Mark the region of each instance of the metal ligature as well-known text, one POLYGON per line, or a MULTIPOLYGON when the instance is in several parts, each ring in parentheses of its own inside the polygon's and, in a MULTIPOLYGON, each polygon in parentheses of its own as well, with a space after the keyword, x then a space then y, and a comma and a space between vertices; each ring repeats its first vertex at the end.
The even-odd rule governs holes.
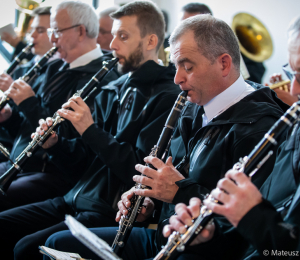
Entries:
MULTIPOLYGON (((300 112, 300 100, 291 106, 286 112, 272 127, 265 135, 264 137, 247 157, 241 158, 239 162, 234 165, 232 169, 243 172, 251 177, 255 174, 270 157, 273 153, 272 149, 278 144, 277 140, 287 129, 291 128, 296 120, 299 120, 300 112)), ((212 221, 215 214, 204 205, 202 205, 200 209, 200 215, 194 220, 192 224, 183 235, 174 231, 169 237, 167 243, 154 259, 155 260, 171 260, 176 259, 178 255, 184 251, 186 246, 188 246, 202 231, 205 227, 207 225, 212 221)), ((219 202, 210 195, 207 198, 217 203, 219 202)))
POLYGON ((6 72, 8 75, 12 76, 13 73, 16 68, 26 56, 30 53, 32 48, 35 45, 32 43, 30 44, 29 44, 24 48, 22 50, 14 59, 12 63, 10 65, 6 72))
MULTIPOLYGON (((167 154, 169 145, 172 138, 174 128, 176 124, 187 99, 187 91, 182 91, 179 95, 167 119, 164 127, 157 143, 151 151, 150 156, 156 157, 164 160, 167 154)), ((138 214, 140 213, 144 199, 143 196, 134 195, 131 201, 131 207, 127 210, 129 211, 127 215, 122 217, 119 223, 119 229, 112 245, 112 249, 117 255, 121 255, 122 252, 130 234, 138 214)), ((136 183, 135 188, 138 189, 149 189, 148 187, 139 183, 136 183)), ((153 168, 152 165, 147 164, 147 166, 153 168)))
MULTIPOLYGON (((37 77, 39 72, 42 68, 48 61, 56 52, 58 49, 57 47, 53 47, 34 65, 21 79, 28 84, 30 84, 34 78, 35 79, 37 77)), ((0 100, 0 112, 8 102, 10 99, 5 92, 4 92, 0 100)))
MULTIPOLYGON (((26 148, 22 152, 15 160, 11 168, 3 174, 0 178, 0 192, 4 195, 12 182, 15 178, 18 173, 21 172, 21 168, 27 161, 36 151, 39 147, 43 145, 51 135, 59 124, 66 119, 60 117, 56 112, 52 118, 53 122, 52 126, 50 126, 48 130, 42 136, 36 135, 26 148)), ((105 61, 103 62, 103 66, 91 79, 84 87, 76 92, 72 97, 81 97, 85 101, 93 92, 97 90, 98 86, 97 86, 100 82, 115 65, 119 59, 114 57, 112 60, 107 62, 105 61)))

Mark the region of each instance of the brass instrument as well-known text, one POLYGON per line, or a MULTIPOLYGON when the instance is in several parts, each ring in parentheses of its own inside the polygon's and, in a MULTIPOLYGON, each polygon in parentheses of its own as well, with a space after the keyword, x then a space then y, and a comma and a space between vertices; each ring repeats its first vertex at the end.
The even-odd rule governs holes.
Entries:
POLYGON ((162 45, 159 50, 158 54, 158 58, 163 61, 164 66, 168 67, 170 62, 170 47, 168 47, 164 49, 163 46, 164 45, 162 45))
POLYGON ((42 1, 40 0, 32 1, 34 0, 15 0, 17 5, 18 5, 19 14, 18 15, 18 23, 16 27, 17 28, 16 30, 18 34, 18 36, 22 39, 24 39, 29 27, 30 21, 32 17, 31 15, 33 10, 37 8, 42 1))
POLYGON ((238 39, 241 52, 244 55, 248 58, 256 62, 262 62, 268 59, 272 54, 273 50, 273 46, 271 37, 265 26, 261 23, 258 19, 251 15, 246 13, 239 13, 234 16, 233 21, 231 26, 236 35, 238 39))

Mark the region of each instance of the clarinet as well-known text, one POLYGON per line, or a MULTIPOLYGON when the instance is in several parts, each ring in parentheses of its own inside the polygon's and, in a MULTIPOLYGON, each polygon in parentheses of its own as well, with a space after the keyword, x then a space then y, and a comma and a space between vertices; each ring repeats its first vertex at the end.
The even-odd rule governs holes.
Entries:
MULTIPOLYGON (((273 154, 273 148, 278 144, 277 140, 287 129, 291 128, 296 120, 299 120, 300 112, 300 100, 291 106, 286 112, 271 128, 265 135, 264 137, 252 151, 249 155, 242 158, 231 169, 243 172, 251 178, 273 154)), ((184 251, 186 246, 187 246, 201 233, 205 226, 211 223, 216 214, 211 211, 203 204, 200 209, 200 215, 194 220, 192 224, 183 235, 175 231, 169 236, 167 243, 154 259, 155 260, 164 260, 166 259, 171 260, 176 259, 178 255, 184 251)), ((219 202, 210 195, 205 197, 217 203, 219 202)))
MULTIPOLYGON (((157 143, 151 151, 150 156, 161 158, 163 161, 167 154, 168 150, 172 137, 174 128, 177 122, 182 110, 185 105, 187 95, 187 91, 182 91, 179 95, 166 121, 165 125, 157 143)), ((119 223, 119 229, 112 245, 112 248, 115 253, 120 256, 122 252, 130 234, 133 227, 133 224, 141 210, 144 199, 144 197, 140 196, 134 195, 131 201, 131 207, 127 210, 129 211, 127 215, 122 217, 119 223)), ((140 189, 149 189, 147 186, 137 183, 136 182, 135 188, 140 189)), ((147 164, 147 166, 153 168, 152 165, 147 164)))
MULTIPOLYGON (((58 49, 57 47, 53 47, 34 65, 21 79, 28 84, 30 84, 34 78, 35 79, 37 77, 39 72, 42 68, 47 62, 55 53, 58 49)), ((8 102, 10 99, 5 92, 4 93, 0 100, 0 112, 8 102)))
MULTIPOLYGON (((15 178, 18 173, 23 169, 21 168, 27 161, 36 151, 39 147, 43 145, 51 135, 59 124, 66 119, 60 117, 56 112, 52 118, 53 122, 52 126, 50 126, 48 130, 41 136, 36 134, 35 136, 29 144, 15 160, 11 168, 4 173, 0 178, 0 192, 4 195, 7 190, 12 182, 15 178)), ((112 69, 118 61, 118 58, 114 58, 108 62, 104 61, 103 66, 91 79, 84 87, 76 92, 72 97, 82 97, 84 101, 95 91, 97 90, 98 86, 97 86, 100 82, 112 69)))
POLYGON ((8 75, 12 76, 13 73, 16 68, 25 57, 30 53, 32 48, 35 45, 32 43, 30 44, 29 44, 24 48, 22 50, 14 59, 12 63, 10 65, 6 72, 8 75))

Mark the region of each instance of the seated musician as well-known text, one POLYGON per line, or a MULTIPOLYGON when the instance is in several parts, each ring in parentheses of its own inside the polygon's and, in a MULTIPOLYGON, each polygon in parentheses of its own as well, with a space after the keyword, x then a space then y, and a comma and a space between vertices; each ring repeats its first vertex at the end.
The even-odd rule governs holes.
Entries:
MULTIPOLYGON (((133 180, 146 185, 152 189, 133 189, 124 193, 118 204, 119 210, 115 219, 119 221, 122 215, 126 215, 131 204, 130 199, 134 194, 146 196, 138 221, 151 220, 154 210, 159 210, 159 201, 163 202, 157 231, 153 230, 134 227, 125 246, 123 254, 119 256, 125 259, 146 259, 154 257, 166 242, 162 234, 162 229, 174 211, 175 204, 180 202, 188 203, 189 199, 195 196, 201 197, 212 190, 218 182, 239 158, 247 155, 287 108, 287 106, 276 97, 274 92, 251 82, 245 82, 240 74, 240 54, 237 40, 232 30, 226 23, 207 14, 190 17, 182 21, 172 34, 170 39, 171 57, 177 69, 175 77, 175 83, 179 84, 181 89, 188 91, 188 103, 183 112, 170 147, 170 156, 165 163, 158 158, 146 157, 144 161, 154 166, 157 170, 152 169, 140 164, 136 165, 136 169, 147 176, 134 175, 133 180)), ((201 245, 201 250, 185 252, 179 259, 239 259, 244 253, 248 245, 247 241, 241 238, 228 222, 223 219, 216 219, 215 223, 216 231, 212 241, 201 245), (218 235, 225 231, 230 240, 218 235), (236 243, 234 253, 230 245, 236 243)), ((47 246, 63 251, 76 252, 87 258, 98 259, 95 255, 73 237, 67 230, 53 235, 48 239, 47 246)), ((105 240, 111 245, 117 234, 117 228, 109 228, 91 229, 99 236, 105 240)), ((264 170, 263 174, 254 176, 253 181, 257 187, 261 186, 272 170, 275 159, 271 159, 263 166, 264 170)))
MULTIPOLYGON (((57 59, 48 64, 46 73, 44 69, 31 87, 21 79, 14 81, 6 91, 9 97, 14 103, 11 107, 7 105, 0 113, 0 126, 4 127, 14 139, 12 151, 9 158, 14 161, 28 145, 31 140, 31 134, 35 131, 40 118, 52 116, 71 95, 83 87, 102 66, 102 62, 112 58, 103 55, 96 43, 98 32, 98 20, 95 10, 87 4, 69 1, 58 5, 57 9, 51 10, 51 27, 50 32, 51 44, 43 44, 47 35, 46 29, 49 25, 49 15, 36 17, 32 25, 34 30, 32 34, 35 44, 34 50, 40 50, 39 55, 47 51, 40 46, 45 45, 49 47, 56 46, 62 59, 57 59), (64 62, 70 64, 70 69, 62 69, 64 62), (43 41, 34 39, 39 36, 43 37, 43 41), (41 78, 43 83, 35 85, 41 78), (38 31, 41 33, 37 37, 38 31)), ((17 179, 13 181, 7 192, 7 196, 0 195, 0 211, 62 195, 72 188, 80 176, 80 172, 75 172, 71 177, 66 175, 50 161, 44 150, 40 149, 28 161, 23 168, 23 172, 18 174, 17 179)), ((7 161, 0 164, 0 177, 13 166, 11 161, 7 161)), ((118 77, 117 72, 111 72, 102 85, 118 77)), ((73 136, 78 135, 74 129, 68 132, 73 136)), ((89 106, 93 106, 93 100, 89 100, 89 106)))
MULTIPOLYGON (((158 59, 158 50, 164 40, 164 22, 162 14, 156 5, 147 1, 136 1, 124 6, 110 16, 114 19, 112 31, 113 39, 110 46, 119 60, 118 67, 125 75, 103 87, 95 102, 95 112, 93 116, 84 101, 80 98, 72 98, 57 112, 63 117, 71 121, 75 128, 82 137, 72 139, 66 134, 64 124, 59 127, 57 135, 53 135, 45 144, 45 148, 52 146, 48 151, 52 162, 59 167, 64 174, 75 179, 79 172, 83 175, 72 190, 65 195, 48 200, 19 207, 0 213, 0 229, 5 233, 4 229, 11 231, 0 239, 0 244, 5 243, 5 254, 14 259, 37 259, 43 256, 37 251, 38 246, 44 244, 49 236, 58 231, 68 229, 64 222, 65 214, 70 214, 85 225, 89 227, 110 226, 117 225, 114 219, 117 211, 117 204, 123 191, 127 190, 133 185, 132 176, 136 173, 134 166, 138 163, 142 163, 145 156, 150 153, 152 147, 158 139, 168 115, 180 91, 179 87, 174 82, 174 74, 172 69, 161 65, 158 59), (74 110, 67 110, 68 106, 74 110)), ((36 129, 40 135, 47 130, 47 123, 51 125, 51 119, 40 120, 40 128, 36 129)), ((58 29, 65 27, 57 24, 58 29)))
MULTIPOLYGON (((215 213, 225 216, 236 229, 242 237, 252 245, 252 250, 257 250, 250 255, 245 259, 290 259, 299 258, 300 240, 299 201, 299 140, 300 130, 298 121, 293 127, 289 134, 286 141, 282 143, 278 151, 275 164, 274 169, 259 191, 248 177, 244 173, 231 170, 227 172, 224 178, 218 182, 217 188, 210 193, 213 197, 223 204, 217 204, 209 200, 204 200, 204 204, 215 213)), ((295 98, 300 96, 300 16, 292 21, 288 30, 289 39, 288 41, 289 63, 292 70, 287 75, 291 81, 291 87, 290 92, 295 98)), ((189 206, 182 204, 176 206, 178 217, 173 217, 170 225, 163 231, 167 237, 171 231, 176 230, 182 232, 186 231, 184 225, 190 225, 192 218, 199 216, 200 200, 194 197, 190 202, 189 206)), ((203 235, 199 235, 194 243, 203 241, 203 235)), ((204 236, 209 236, 210 227, 205 231, 204 236)), ((255 175, 260 175, 263 170, 259 170, 255 175)))
MULTIPOLYGON (((41 7, 34 10, 32 14, 34 18, 30 28, 30 32, 31 40, 35 45, 31 51, 35 56, 27 63, 16 68, 16 69, 11 76, 3 72, 0 76, 0 90, 6 91, 13 82, 15 80, 24 75, 47 51, 53 47, 53 44, 49 40, 47 34, 47 30, 50 26, 50 7, 41 7)), ((51 58, 49 60, 41 69, 38 76, 31 82, 31 86, 35 93, 44 79, 49 64, 54 60, 59 58, 58 53, 51 58)), ((5 128, 1 127, 0 130, 0 142, 10 151, 13 145, 14 139, 8 132, 5 128)), ((7 161, 7 158, 0 152, 0 162, 7 161)))

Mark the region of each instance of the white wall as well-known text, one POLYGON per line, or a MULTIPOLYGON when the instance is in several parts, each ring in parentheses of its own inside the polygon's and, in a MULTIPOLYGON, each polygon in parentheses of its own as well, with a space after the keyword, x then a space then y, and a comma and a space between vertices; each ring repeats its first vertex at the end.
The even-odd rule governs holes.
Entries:
MULTIPOLYGON (((258 18, 267 28, 272 38, 274 50, 272 57, 264 63, 266 70, 263 82, 267 82, 270 75, 276 72, 282 72, 281 67, 283 64, 287 62, 287 41, 286 30, 291 20, 300 14, 300 0, 231 0, 201 0, 201 2, 209 6, 212 11, 214 16, 223 20, 231 25, 232 20, 234 15, 240 12, 246 12, 258 18)), ((161 8, 168 12, 170 19, 169 31, 173 30, 177 24, 180 10, 181 7, 186 4, 194 1, 184 0, 154 0, 161 8)))

